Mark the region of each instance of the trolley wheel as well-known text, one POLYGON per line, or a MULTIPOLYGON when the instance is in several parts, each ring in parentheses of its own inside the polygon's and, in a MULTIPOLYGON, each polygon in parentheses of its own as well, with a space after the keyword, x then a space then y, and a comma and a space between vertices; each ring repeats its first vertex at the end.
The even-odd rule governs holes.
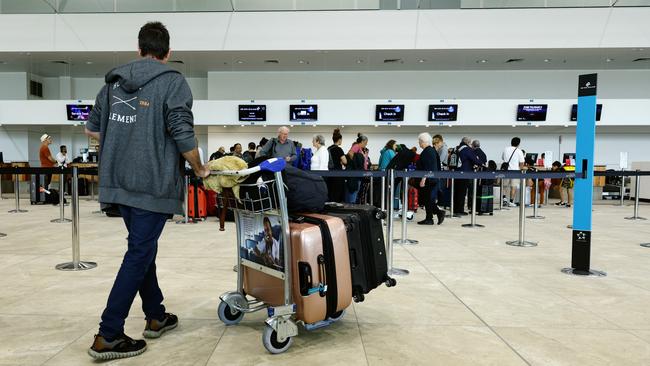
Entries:
POLYGON ((397 282, 394 278, 390 278, 385 281, 387 287, 392 287, 396 286, 397 282))
POLYGON ((218 316, 221 321, 226 325, 235 325, 239 323, 243 319, 244 313, 236 310, 234 315, 231 308, 226 302, 221 301, 218 307, 218 316))
POLYGON ((365 295, 361 293, 354 295, 353 298, 354 302, 358 302, 356 303, 363 302, 365 299, 365 295))
POLYGON ((283 342, 279 342, 277 337, 277 333, 270 325, 266 325, 262 335, 262 341, 264 346, 270 354, 279 354, 285 352, 291 346, 293 342, 293 338, 289 337, 283 342))
POLYGON ((345 314, 345 310, 341 310, 341 311, 335 313, 330 317, 329 318, 330 321, 335 322, 340 321, 338 320, 342 319, 345 314))

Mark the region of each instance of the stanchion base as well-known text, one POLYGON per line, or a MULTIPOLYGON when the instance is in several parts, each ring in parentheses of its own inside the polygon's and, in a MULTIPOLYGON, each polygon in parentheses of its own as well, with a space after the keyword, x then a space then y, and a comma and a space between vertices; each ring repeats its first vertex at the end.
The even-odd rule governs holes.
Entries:
POLYGON ((627 217, 624 219, 629 220, 647 220, 647 219, 643 217, 634 216, 632 217, 627 217))
POLYGON ((5 237, 8 235, 4 233, 0 233, 0 238, 5 237))
POLYGON ((538 243, 537 242, 525 241, 513 240, 515 241, 507 241, 506 244, 511 246, 526 247, 534 247, 538 245, 538 243))
POLYGON ((49 222, 54 223, 68 223, 72 221, 72 220, 66 218, 60 219, 60 218, 58 219, 54 219, 49 222))
POLYGON ((573 226, 571 225, 567 225, 568 230, 569 229, 573 229, 573 226))
POLYGON ((27 210, 19 209, 16 209, 8 211, 8 213, 25 213, 29 211, 27 210))
POLYGON ((526 216, 526 218, 531 219, 545 219, 545 217, 543 216, 538 216, 540 215, 534 216, 536 215, 529 215, 531 216, 526 216))
POLYGON ((477 228, 475 227, 482 228, 486 226, 479 224, 473 224, 469 223, 471 224, 464 224, 460 225, 463 227, 470 228, 477 228))
POLYGON ((77 263, 73 262, 69 262, 56 265, 55 267, 57 270, 66 271, 78 271, 91 269, 97 267, 97 263, 95 262, 87 262, 81 261, 77 263))
POLYGON ((394 238, 393 243, 397 244, 410 245, 420 244, 418 240, 410 239, 404 239, 404 241, 401 240, 403 239, 395 239, 394 238))
POLYGON ((410 272, 407 270, 394 267, 388 271, 389 276, 390 275, 397 276, 404 276, 409 275, 410 272))
POLYGON ((192 220, 184 221, 186 220, 180 220, 175 222, 177 224, 196 224, 196 222, 192 220))
POLYGON ((564 268, 560 271, 565 274, 577 276, 587 276, 600 277, 604 277, 607 275, 606 272, 592 269, 588 271, 575 269, 573 268, 564 268))
POLYGON ((639 245, 642 247, 649 248, 650 248, 650 243, 644 243, 639 245))
POLYGON ((91 214, 103 214, 104 212, 100 210, 98 211, 92 211, 91 214))

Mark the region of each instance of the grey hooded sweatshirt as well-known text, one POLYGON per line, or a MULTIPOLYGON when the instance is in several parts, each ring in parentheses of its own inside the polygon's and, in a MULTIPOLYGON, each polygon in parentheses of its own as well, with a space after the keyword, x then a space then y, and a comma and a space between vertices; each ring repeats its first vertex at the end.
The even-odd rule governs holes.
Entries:
POLYGON ((88 130, 100 133, 99 198, 100 203, 120 204, 155 212, 173 214, 183 212, 184 193, 181 154, 190 151, 196 147, 191 108, 193 101, 191 91, 185 79, 179 72, 156 60, 145 58, 114 68, 105 77, 106 85, 100 90, 86 126, 88 130))

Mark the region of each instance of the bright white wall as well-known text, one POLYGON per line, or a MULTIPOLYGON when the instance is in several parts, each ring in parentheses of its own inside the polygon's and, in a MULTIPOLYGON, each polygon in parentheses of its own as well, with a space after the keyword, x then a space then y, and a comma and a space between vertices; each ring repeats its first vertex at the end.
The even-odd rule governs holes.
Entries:
POLYGON ((27 74, 24 72, 5 72, 0 74, 0 100, 22 100, 27 99, 28 88, 27 74))
POLYGON ((649 29, 650 8, 618 8, 511 9, 371 11, 257 12, 77 14, 0 14, 0 52, 43 51, 130 51, 134 43, 123 40, 134 40, 140 26, 153 18, 167 24, 172 36, 172 49, 182 51, 221 50, 258 50, 281 49, 285 50, 412 49, 452 49, 553 48, 650 47, 649 29), (98 26, 116 24, 120 27, 98 26))
POLYGON ((103 78, 72 78, 72 99, 84 99, 95 100, 97 94, 104 84, 103 78))
POLYGON ((650 69, 646 70, 600 70, 596 71, 566 70, 536 71, 377 71, 355 72, 208 72, 208 97, 215 100, 248 99, 429 99, 512 99, 545 98, 549 99, 576 98, 578 75, 591 72, 597 72, 599 76, 598 91, 599 98, 650 98, 650 69))

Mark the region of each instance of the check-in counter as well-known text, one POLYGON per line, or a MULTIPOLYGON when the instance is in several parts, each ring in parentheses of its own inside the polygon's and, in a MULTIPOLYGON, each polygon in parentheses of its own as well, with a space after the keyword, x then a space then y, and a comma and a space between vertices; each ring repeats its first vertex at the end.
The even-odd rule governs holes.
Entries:
MULTIPOLYGON (((639 198, 642 200, 650 200, 650 177, 646 176, 640 176, 640 189, 639 198)), ((631 162, 631 170, 650 171, 650 162, 631 162)), ((635 198, 636 186, 636 177, 631 177, 630 196, 635 198)))

